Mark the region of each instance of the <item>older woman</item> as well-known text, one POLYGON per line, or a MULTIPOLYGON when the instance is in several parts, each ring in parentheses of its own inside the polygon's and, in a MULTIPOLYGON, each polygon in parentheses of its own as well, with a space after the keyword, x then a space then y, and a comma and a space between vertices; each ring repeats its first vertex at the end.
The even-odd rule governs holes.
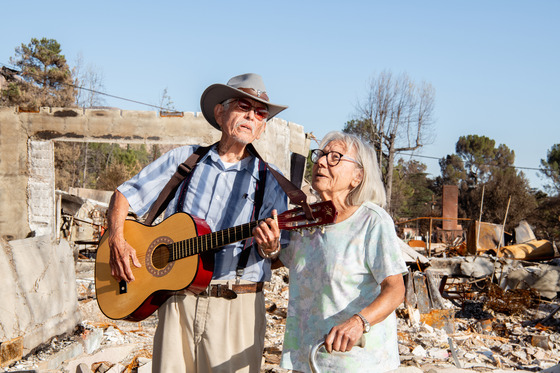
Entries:
MULTIPOLYGON (((318 353, 317 364, 322 372, 384 372, 396 369, 399 365, 395 309, 403 302, 405 289, 402 275, 406 272, 406 266, 401 256, 393 221, 383 208, 386 199, 374 150, 355 136, 338 132, 331 132, 322 140, 321 149, 312 150, 313 173, 312 186, 323 200, 332 200, 337 209, 338 217, 336 224, 310 232, 292 234, 289 246, 280 252, 280 259, 290 270, 290 295, 281 367, 297 371, 309 371, 308 355, 313 344, 324 338, 327 353, 318 353), (365 347, 353 347, 363 335, 365 340, 365 347)), ((263 225, 256 234, 257 242, 272 233, 263 225)))

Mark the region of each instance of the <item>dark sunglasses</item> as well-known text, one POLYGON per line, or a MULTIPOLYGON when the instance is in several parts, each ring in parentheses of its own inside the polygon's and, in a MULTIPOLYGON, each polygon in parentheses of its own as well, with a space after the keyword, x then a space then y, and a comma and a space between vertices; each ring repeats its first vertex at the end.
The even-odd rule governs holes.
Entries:
POLYGON ((233 99, 227 100, 222 104, 226 104, 235 101, 238 109, 244 112, 248 112, 252 109, 257 119, 262 121, 267 119, 269 115, 269 110, 265 107, 256 107, 251 104, 248 100, 241 98, 233 99))
POLYGON ((326 152, 321 149, 312 149, 311 152, 311 161, 316 164, 322 156, 326 156, 327 164, 332 167, 333 167, 339 164, 341 160, 345 160, 356 163, 360 167, 361 167, 360 163, 354 159, 343 154, 339 152, 335 151, 326 152))

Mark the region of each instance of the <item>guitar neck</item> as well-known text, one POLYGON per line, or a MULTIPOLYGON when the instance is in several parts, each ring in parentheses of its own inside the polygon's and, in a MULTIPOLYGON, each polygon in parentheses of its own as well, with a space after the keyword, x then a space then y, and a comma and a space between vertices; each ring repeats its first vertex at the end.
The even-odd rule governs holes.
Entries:
POLYGON ((187 257, 200 254, 219 248, 223 246, 249 238, 253 236, 252 231, 261 221, 254 221, 245 224, 229 228, 219 231, 200 236, 193 237, 186 240, 175 242, 169 245, 170 251, 170 261, 178 260, 187 257))
MULTIPOLYGON (((169 249, 169 261, 173 261, 210 251, 232 243, 240 241, 249 238, 253 236, 252 231, 258 224, 265 220, 258 220, 245 224, 200 236, 194 237, 167 245, 169 249)), ((278 221, 278 227, 282 230, 292 230, 312 227, 320 225, 331 224, 336 222, 337 212, 332 201, 323 201, 310 206, 315 216, 314 220, 307 220, 305 213, 301 207, 295 208, 284 212, 277 217, 278 221)))

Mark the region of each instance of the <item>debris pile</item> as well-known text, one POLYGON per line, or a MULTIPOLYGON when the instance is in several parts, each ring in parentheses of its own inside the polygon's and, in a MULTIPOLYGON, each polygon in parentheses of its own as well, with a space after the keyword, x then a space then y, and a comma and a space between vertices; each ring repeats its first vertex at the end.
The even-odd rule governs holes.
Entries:
MULTIPOLYGON (((480 372, 537 371, 560 372, 560 259, 554 243, 536 239, 527 224, 522 223, 516 230, 517 243, 504 246, 503 226, 477 222, 468 227, 466 237, 456 236, 459 226, 452 226, 448 232, 435 232, 434 237, 452 233, 445 243, 432 243, 432 233, 425 240, 415 232, 410 233, 408 242, 401 241, 401 248, 410 272, 405 277, 406 299, 397 310, 399 343, 402 369, 408 372, 473 371, 480 372)), ((102 205, 95 205, 63 195, 61 236, 72 240, 77 252, 76 271, 76 287, 82 321, 72 335, 56 336, 23 358, 0 366, 0 371, 11 372, 22 371, 84 373, 151 372, 152 337, 157 323, 157 313, 138 323, 109 320, 100 312, 95 299, 93 245, 102 232, 102 205)), ((261 373, 289 373, 279 367, 288 306, 289 288, 289 271, 284 267, 273 271, 272 281, 265 286, 267 329, 261 373)))
MULTIPOLYGON (((403 367, 415 367, 427 373, 431 368, 435 372, 459 368, 481 372, 488 372, 500 369, 507 371, 540 371, 558 364, 560 353, 560 320, 558 312, 560 305, 554 301, 542 299, 534 289, 505 291, 488 281, 466 283, 463 297, 452 300, 442 297, 444 309, 433 308, 430 292, 437 288, 426 286, 428 308, 426 313, 420 313, 419 308, 405 301, 397 311, 400 355, 403 367)), ((83 258, 78 260, 77 270, 78 294, 83 321, 73 335, 54 338, 47 344, 23 359, 3 368, 7 373, 24 370, 42 372, 151 372, 151 350, 153 333, 157 324, 157 316, 153 315, 139 323, 109 320, 100 313, 91 288, 93 281, 93 260, 83 258), (75 350, 83 352, 72 355, 75 350)), ((285 267, 273 271, 273 279, 265 288, 268 321, 262 371, 268 373, 288 373, 279 367, 288 302, 289 282, 289 272, 285 267)))
MULTIPOLYGON (((469 289, 459 293, 464 296, 454 301, 441 297, 443 308, 433 308, 431 291, 439 291, 438 287, 425 286, 428 308, 421 314, 417 304, 413 307, 407 300, 397 309, 399 342, 399 350, 403 367, 416 367, 424 372, 460 369, 482 372, 488 372, 500 369, 507 371, 538 371, 558 365, 560 355, 560 318, 556 317, 560 304, 555 301, 543 299, 535 289, 511 289, 505 291, 485 278, 467 285, 469 289)), ((287 305, 289 274, 286 268, 275 270, 274 279, 267 290, 269 327, 265 344, 265 372, 288 372, 277 367, 280 358, 287 305)), ((407 299, 413 298, 407 287, 407 299)), ((417 278, 426 277, 421 272, 417 278)), ((415 276, 409 273, 408 278, 415 276)))

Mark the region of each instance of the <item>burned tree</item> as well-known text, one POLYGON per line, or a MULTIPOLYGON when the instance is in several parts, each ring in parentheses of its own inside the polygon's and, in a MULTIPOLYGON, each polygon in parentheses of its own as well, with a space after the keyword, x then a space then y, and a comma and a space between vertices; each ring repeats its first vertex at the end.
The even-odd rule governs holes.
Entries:
POLYGON ((395 78, 391 72, 385 71, 371 80, 367 97, 364 101, 358 104, 358 111, 357 118, 346 123, 344 132, 356 134, 374 146, 377 151, 383 177, 387 192, 387 209, 391 211, 390 201, 391 201, 395 156, 396 152, 416 150, 430 142, 430 128, 433 123, 433 116, 435 96, 435 89, 429 84, 424 82, 419 85, 412 81, 407 74, 401 74, 395 78))

